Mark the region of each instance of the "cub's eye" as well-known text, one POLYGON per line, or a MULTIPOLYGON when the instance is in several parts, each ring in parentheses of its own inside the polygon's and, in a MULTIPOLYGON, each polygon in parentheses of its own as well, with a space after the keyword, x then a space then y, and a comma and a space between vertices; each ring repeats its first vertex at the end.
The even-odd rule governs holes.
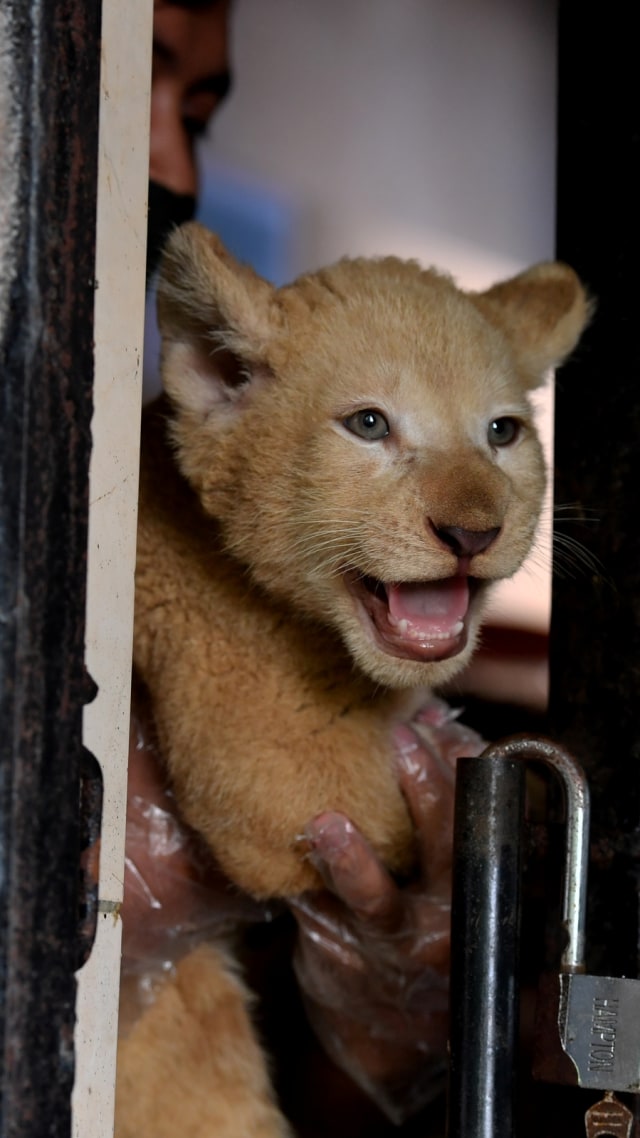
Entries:
POLYGON ((506 416, 495 419, 489 424, 488 431, 488 442, 491 447, 504 447, 514 442, 520 433, 520 424, 516 418, 506 416))
POLYGON ((344 426, 355 435, 367 441, 375 441, 388 436, 390 432, 389 423, 382 413, 373 409, 362 409, 343 420, 344 426))

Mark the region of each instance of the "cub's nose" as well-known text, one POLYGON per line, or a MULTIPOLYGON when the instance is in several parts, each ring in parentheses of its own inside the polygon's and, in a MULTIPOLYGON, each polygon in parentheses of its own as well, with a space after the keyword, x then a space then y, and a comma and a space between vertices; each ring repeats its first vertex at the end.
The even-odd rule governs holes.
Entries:
POLYGON ((470 557, 485 551, 496 539, 500 532, 500 526, 481 531, 468 530, 457 526, 437 526, 430 520, 431 527, 440 541, 449 547, 457 557, 470 557))

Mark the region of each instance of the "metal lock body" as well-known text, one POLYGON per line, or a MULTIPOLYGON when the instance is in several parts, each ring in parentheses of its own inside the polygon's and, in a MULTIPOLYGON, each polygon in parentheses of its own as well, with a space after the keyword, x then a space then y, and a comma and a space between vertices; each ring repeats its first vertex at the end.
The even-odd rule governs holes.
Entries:
POLYGON ((575 1066, 578 1084, 583 1087, 640 1093, 640 980, 574 974, 560 976, 558 1023, 561 1046, 575 1066))
POLYGON ((584 1088, 640 1093, 640 981, 622 978, 594 976, 577 973, 561 973, 544 977, 539 988, 533 1073, 535 1078, 544 1081, 576 1085, 584 1088))

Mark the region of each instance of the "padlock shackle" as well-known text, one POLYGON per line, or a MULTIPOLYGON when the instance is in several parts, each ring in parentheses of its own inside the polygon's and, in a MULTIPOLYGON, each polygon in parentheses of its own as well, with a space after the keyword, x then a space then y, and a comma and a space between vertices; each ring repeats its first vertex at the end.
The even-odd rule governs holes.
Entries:
POLYGON ((590 795, 586 777, 578 761, 561 745, 545 738, 523 734, 510 737, 487 748, 482 756, 509 759, 542 762, 555 772, 563 788, 566 819, 566 856, 563 888, 562 921, 566 930, 567 940, 560 962, 561 971, 567 973, 584 972, 586 910, 590 823, 590 795))

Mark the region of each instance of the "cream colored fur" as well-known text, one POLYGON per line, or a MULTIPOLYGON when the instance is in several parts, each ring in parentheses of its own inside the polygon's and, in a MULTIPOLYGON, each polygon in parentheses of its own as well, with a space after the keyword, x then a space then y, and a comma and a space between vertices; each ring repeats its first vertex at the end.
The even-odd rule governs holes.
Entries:
POLYGON ((222 951, 211 946, 201 946, 180 962, 161 988, 156 999, 120 1045, 116 1107, 119 1138, 161 1138, 165 1135, 175 1138, 219 1138, 290 1138, 291 1131, 274 1103, 264 1057, 254 1035, 247 1007, 251 999, 222 951))
MULTIPOLYGON (((345 260, 278 291, 230 258, 215 237, 193 224, 175 233, 165 258, 158 295, 167 399, 146 413, 142 463, 134 664, 151 695, 161 747, 184 818, 202 834, 231 880, 257 897, 288 896, 319 884, 298 838, 308 820, 326 808, 345 812, 394 870, 409 869, 414 854, 407 810, 396 784, 390 733, 394 723, 410 720, 430 689, 450 679, 471 657, 489 584, 514 573, 532 546, 546 480, 528 394, 573 349, 588 317, 588 301, 572 269, 546 263, 480 294, 463 294, 446 275, 395 259, 345 260), (411 614, 433 590, 442 580, 447 610, 463 605, 462 621, 433 638, 411 614), (457 555, 445 534, 492 534, 485 549, 457 555), (358 412, 372 410, 390 426, 385 438, 363 437, 358 412), (501 446, 492 433, 493 422, 516 424, 514 441, 501 446), (466 576, 474 581, 468 609, 455 591, 466 576)), ((157 1028, 138 1027, 136 1071, 162 1065, 161 1085, 132 1123, 126 1121, 134 1090, 124 1059, 119 1136, 160 1138, 176 1131, 163 1123, 162 1089, 174 1076, 181 1093, 201 1079, 201 1063, 191 1063, 187 1041, 167 1058, 169 1023, 156 1008, 157 1028)), ((263 1134, 258 1124, 220 1123, 212 1101, 210 1117, 181 1134, 230 1138, 263 1134)), ((284 1134, 280 1119, 265 1134, 284 1134)))

